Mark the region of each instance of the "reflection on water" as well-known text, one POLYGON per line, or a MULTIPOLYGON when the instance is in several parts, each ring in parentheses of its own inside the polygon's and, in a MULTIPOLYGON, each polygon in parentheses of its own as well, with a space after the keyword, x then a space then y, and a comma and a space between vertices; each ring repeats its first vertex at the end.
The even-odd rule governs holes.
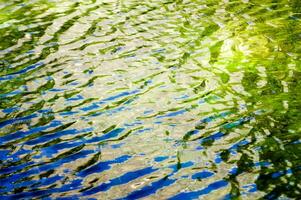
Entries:
POLYGON ((250 199, 301 198, 301 111, 301 60, 301 4, 299 0, 198 0, 154 0, 148 1, 126 0, 73 0, 14 0, 10 1, 0 0, 0 7, 0 166, 0 194, 3 199, 68 197, 72 199, 199 199, 250 199))

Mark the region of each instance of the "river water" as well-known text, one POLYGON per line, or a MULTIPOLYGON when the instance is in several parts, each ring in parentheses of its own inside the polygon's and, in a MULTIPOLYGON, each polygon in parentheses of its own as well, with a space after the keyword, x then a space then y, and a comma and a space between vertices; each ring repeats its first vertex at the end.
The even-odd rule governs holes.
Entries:
POLYGON ((143 0, 0 0, 0 199, 170 199, 174 200, 199 199, 301 199, 301 194, 301 33, 301 4, 298 0, 143 0))

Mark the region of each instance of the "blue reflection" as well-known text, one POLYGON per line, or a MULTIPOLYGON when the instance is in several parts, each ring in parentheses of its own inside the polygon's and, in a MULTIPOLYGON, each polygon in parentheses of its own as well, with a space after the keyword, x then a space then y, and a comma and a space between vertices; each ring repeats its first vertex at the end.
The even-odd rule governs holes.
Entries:
POLYGON ((101 191, 105 191, 109 190, 113 186, 125 184, 138 178, 146 175, 156 171, 158 170, 151 167, 148 167, 146 168, 134 171, 128 172, 119 177, 115 178, 111 180, 107 183, 104 183, 89 190, 83 192, 83 195, 89 195, 94 194, 101 191))
POLYGON ((198 199, 200 196, 208 194, 214 191, 222 188, 227 186, 228 184, 228 182, 224 180, 221 180, 217 181, 208 185, 208 186, 203 189, 197 191, 187 192, 182 192, 168 199, 171 200, 184 200, 182 199, 189 200, 198 199))
POLYGON ((111 165, 116 164, 124 163, 125 162, 131 158, 133 156, 126 155, 124 155, 119 157, 114 159, 114 160, 99 162, 99 163, 92 166, 79 172, 78 175, 78 176, 83 177, 85 177, 91 174, 98 173, 100 173, 111 168, 111 165))

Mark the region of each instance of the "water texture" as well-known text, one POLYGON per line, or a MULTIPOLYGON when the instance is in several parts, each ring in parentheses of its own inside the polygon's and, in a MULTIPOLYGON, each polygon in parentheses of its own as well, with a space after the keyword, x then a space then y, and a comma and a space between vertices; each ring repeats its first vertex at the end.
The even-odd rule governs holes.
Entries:
POLYGON ((301 2, 297 0, 146 0, 0 0, 0 199, 168 199, 173 200, 208 199, 301 199, 301 2))

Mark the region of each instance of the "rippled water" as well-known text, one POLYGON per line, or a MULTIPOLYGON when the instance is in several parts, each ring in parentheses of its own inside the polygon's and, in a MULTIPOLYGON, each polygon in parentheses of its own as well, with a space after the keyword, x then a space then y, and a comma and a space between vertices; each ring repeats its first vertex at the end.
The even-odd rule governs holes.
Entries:
POLYGON ((1 199, 58 199, 62 198, 77 199, 233 199, 252 199, 301 198, 301 59, 301 4, 299 0, 152 0, 148 1, 126 0, 10 0, 0 0, 0 193, 1 199))

